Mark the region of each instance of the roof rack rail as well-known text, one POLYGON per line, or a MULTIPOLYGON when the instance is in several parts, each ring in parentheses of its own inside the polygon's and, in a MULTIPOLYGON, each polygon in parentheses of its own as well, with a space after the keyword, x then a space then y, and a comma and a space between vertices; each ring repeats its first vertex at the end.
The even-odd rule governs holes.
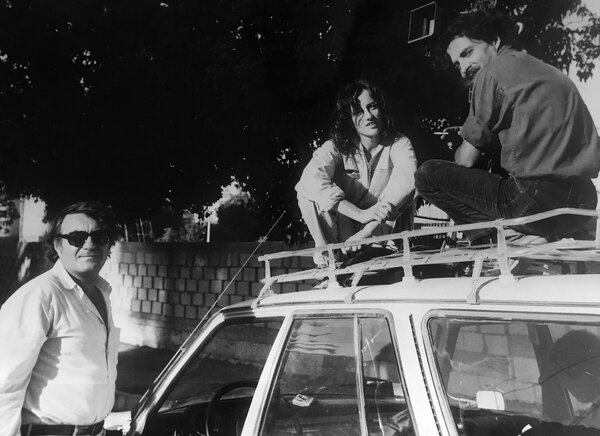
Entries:
POLYGON ((352 279, 352 286, 356 286, 366 272, 395 268, 402 268, 404 275, 401 282, 414 282, 413 266, 421 265, 450 264, 473 261, 473 290, 467 301, 474 304, 478 302, 477 280, 481 275, 484 260, 495 262, 500 271, 499 279, 503 282, 509 283, 514 280, 509 263, 509 259, 523 259, 573 261, 600 261, 600 211, 571 208, 561 208, 528 216, 510 219, 500 219, 479 223, 423 228, 367 238, 362 240, 333 244, 300 250, 280 252, 260 256, 257 260, 265 262, 265 278, 261 280, 264 285, 257 298, 257 302, 265 296, 273 293, 272 284, 299 281, 329 278, 329 289, 340 287, 336 279, 339 275, 350 275, 352 279), (558 241, 528 246, 519 246, 507 244, 506 231, 508 227, 518 226, 554 217, 560 215, 574 215, 596 217, 596 231, 595 240, 562 239, 558 241), (412 250, 410 244, 410 239, 416 237, 493 228, 497 230, 497 243, 457 248, 444 248, 437 250, 412 250), (358 245, 387 244, 391 241, 402 241, 402 247, 396 252, 344 267, 336 259, 335 252, 358 245), (270 262, 276 259, 311 256, 316 253, 326 255, 327 267, 310 269, 281 275, 271 275, 270 262))

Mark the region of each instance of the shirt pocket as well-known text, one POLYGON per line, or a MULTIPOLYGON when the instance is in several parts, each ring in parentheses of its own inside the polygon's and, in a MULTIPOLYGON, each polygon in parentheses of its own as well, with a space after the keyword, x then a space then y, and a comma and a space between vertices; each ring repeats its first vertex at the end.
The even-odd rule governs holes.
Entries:
POLYGON ((380 159, 376 167, 373 169, 371 181, 371 186, 370 190, 374 195, 379 196, 387 185, 390 179, 393 169, 393 165, 389 158, 385 159, 380 159))

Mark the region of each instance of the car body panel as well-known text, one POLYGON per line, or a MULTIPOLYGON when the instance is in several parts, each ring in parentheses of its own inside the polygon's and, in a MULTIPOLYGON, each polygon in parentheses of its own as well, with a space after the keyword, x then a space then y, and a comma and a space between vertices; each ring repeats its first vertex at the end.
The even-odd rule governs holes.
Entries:
POLYGON ((600 275, 563 276, 535 276, 519 277, 510 283, 503 283, 497 278, 482 278, 475 286, 480 288, 480 304, 468 304, 467 299, 474 285, 471 278, 429 279, 411 283, 310 291, 295 294, 275 295, 263 298, 254 310, 251 302, 227 308, 211 318, 195 339, 174 363, 169 365, 169 372, 151 389, 136 416, 134 427, 140 429, 144 427, 148 412, 159 400, 170 383, 214 328, 225 320, 237 317, 253 316, 260 318, 283 316, 285 320, 270 352, 248 412, 242 435, 258 435, 271 384, 292 319, 301 316, 336 316, 341 314, 373 312, 386 315, 393 327, 398 356, 409 396, 408 401, 415 420, 416 433, 420 435, 457 434, 440 389, 440 383, 433 364, 431 348, 428 342, 427 321, 432 315, 441 316, 451 313, 468 314, 500 318, 523 317, 528 318, 561 316, 566 318, 591 316, 595 319, 600 316, 600 275))

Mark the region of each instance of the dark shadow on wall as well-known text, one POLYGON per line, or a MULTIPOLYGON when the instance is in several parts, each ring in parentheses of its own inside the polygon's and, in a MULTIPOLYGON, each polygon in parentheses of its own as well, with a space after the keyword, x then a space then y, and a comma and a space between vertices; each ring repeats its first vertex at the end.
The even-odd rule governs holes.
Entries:
POLYGON ((45 256, 45 247, 43 243, 39 242, 35 242, 19 241, 15 238, 0 238, 0 304, 4 303, 12 294, 16 290, 22 285, 38 275, 46 271, 52 266, 45 256))

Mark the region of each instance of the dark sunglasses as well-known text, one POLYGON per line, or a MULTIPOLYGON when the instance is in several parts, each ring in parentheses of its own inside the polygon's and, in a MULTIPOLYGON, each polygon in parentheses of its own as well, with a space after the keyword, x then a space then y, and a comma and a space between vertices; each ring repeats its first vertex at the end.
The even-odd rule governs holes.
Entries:
POLYGON ((59 234, 55 237, 66 239, 69 244, 74 247, 81 248, 85 243, 90 236, 92 241, 96 245, 104 245, 108 243, 111 239, 109 233, 105 230, 97 230, 92 232, 78 231, 74 231, 67 234, 59 234))

